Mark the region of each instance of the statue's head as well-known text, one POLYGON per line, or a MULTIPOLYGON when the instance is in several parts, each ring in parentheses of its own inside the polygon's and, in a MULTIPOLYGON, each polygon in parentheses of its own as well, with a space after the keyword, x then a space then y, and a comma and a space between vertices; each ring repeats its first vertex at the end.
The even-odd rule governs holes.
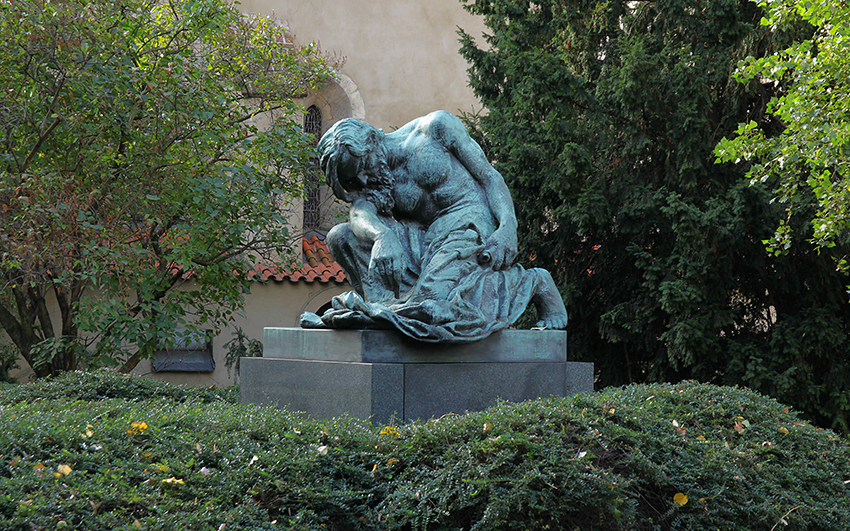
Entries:
POLYGON ((370 154, 380 150, 380 143, 384 136, 384 132, 364 122, 353 118, 346 118, 333 125, 323 136, 318 145, 319 163, 325 174, 327 182, 337 197, 343 200, 349 201, 348 192, 358 192, 367 186, 367 177, 365 171, 370 163, 370 154))

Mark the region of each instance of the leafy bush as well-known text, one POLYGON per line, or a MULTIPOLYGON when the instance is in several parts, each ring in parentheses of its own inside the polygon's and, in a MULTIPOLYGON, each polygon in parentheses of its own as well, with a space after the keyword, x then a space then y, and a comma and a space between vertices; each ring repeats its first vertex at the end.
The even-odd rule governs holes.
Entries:
POLYGON ((139 377, 135 375, 119 373, 106 369, 95 371, 77 371, 65 373, 55 377, 43 378, 24 385, 0 384, 0 405, 9 405, 21 402, 32 402, 38 399, 54 399, 97 400, 113 398, 141 401, 157 398, 166 398, 177 401, 189 401, 211 402, 223 400, 235 403, 238 388, 217 389, 213 387, 187 386, 177 386, 165 382, 139 377))
POLYGON ((20 351, 15 345, 5 342, 0 342, 0 382, 13 382, 17 379, 10 377, 10 372, 19 367, 18 361, 20 357, 20 351))
POLYGON ((248 337, 241 328, 237 326, 234 331, 232 339, 224 344, 226 350, 225 357, 225 365, 227 369, 228 378, 233 371, 237 381, 240 373, 240 361, 242 357, 262 357, 263 353, 263 344, 258 340, 248 337))
POLYGON ((353 419, 305 420, 288 411, 235 404, 232 400, 207 397, 212 391, 180 388, 173 395, 147 386, 146 380, 100 372, 88 375, 77 373, 49 382, 2 388, 0 436, 0 529, 188 529, 192 530, 337 529, 635 529, 845 530, 850 528, 850 503, 846 481, 850 478, 850 446, 841 437, 801 421, 796 413, 751 391, 686 382, 678 385, 638 385, 568 398, 550 398, 518 404, 502 403, 485 411, 396 426, 372 426, 353 419), (98 398, 74 387, 99 388, 98 379, 107 382, 98 398), (143 399, 129 396, 135 388, 146 394, 143 399), (64 394, 49 385, 65 384, 64 394), (59 397, 43 398, 51 388, 59 397))

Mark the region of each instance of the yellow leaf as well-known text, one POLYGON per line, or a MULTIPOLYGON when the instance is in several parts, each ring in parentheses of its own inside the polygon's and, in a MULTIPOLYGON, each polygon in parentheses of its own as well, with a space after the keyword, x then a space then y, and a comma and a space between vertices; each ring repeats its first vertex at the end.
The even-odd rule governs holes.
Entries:
POLYGON ((127 434, 130 435, 142 434, 148 428, 148 424, 144 422, 132 422, 131 427, 127 430, 127 434))
POLYGON ((58 465, 57 469, 60 474, 66 475, 70 474, 72 472, 72 468, 69 465, 63 464, 59 465, 58 465))
POLYGON ((676 493, 673 498, 673 502, 678 505, 683 506, 687 504, 688 502, 688 498, 685 494, 681 493, 676 493))
POLYGON ((46 466, 41 463, 39 463, 33 466, 34 471, 35 470, 38 470, 46 468, 44 467, 46 466))
POLYGON ((154 466, 161 472, 168 472, 170 468, 166 465, 162 463, 155 463, 154 466))
POLYGON ((171 485, 177 485, 177 484, 181 485, 185 484, 183 479, 179 479, 175 477, 165 479, 161 481, 164 483, 171 485))
POLYGON ((788 429, 783 426, 781 427, 780 427, 778 431, 781 433, 786 434, 788 433, 788 429))
POLYGON ((400 435, 400 433, 396 427, 390 426, 386 426, 380 431, 380 435, 386 435, 396 437, 400 435))

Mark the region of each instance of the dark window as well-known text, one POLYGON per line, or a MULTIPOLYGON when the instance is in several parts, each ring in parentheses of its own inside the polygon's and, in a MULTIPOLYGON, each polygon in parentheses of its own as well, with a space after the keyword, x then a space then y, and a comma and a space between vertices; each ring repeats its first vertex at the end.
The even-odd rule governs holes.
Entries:
MULTIPOLYGON (((319 205, 320 201, 319 178, 320 169, 316 158, 311 160, 311 169, 305 177, 305 194, 303 210, 303 228, 305 232, 314 229, 318 228, 320 220, 320 212, 319 205)), ((315 105, 311 105, 307 110, 304 120, 304 131, 312 136, 314 148, 318 143, 322 130, 322 117, 321 112, 315 105)))
POLYGON ((201 330, 197 331, 185 329, 175 329, 172 340, 161 343, 159 350, 155 351, 152 366, 154 372, 212 372, 215 368, 215 362, 213 357, 211 340, 212 332, 208 330, 201 330))

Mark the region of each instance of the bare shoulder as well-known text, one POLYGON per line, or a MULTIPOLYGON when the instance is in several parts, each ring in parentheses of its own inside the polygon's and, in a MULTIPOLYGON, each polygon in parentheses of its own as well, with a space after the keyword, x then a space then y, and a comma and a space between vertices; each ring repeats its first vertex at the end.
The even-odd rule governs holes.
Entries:
POLYGON ((446 146, 450 146, 468 137, 468 133, 465 127, 459 118, 447 111, 439 110, 430 113, 418 119, 419 121, 418 127, 421 131, 438 140, 446 146))
POLYGON ((439 129, 460 129, 464 131, 466 130, 459 118, 453 114, 443 110, 436 110, 421 118, 423 126, 439 129))

